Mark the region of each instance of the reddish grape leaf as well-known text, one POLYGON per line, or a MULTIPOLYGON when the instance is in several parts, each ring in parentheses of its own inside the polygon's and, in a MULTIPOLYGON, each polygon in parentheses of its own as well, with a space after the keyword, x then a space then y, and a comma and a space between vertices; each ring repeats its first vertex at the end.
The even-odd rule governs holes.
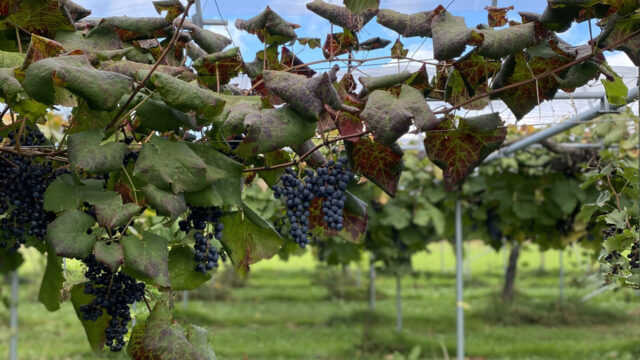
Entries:
POLYGON ((488 11, 488 25, 491 27, 500 27, 505 26, 508 22, 506 15, 509 10, 513 10, 515 6, 503 7, 488 6, 484 9, 488 11))
POLYGON ((282 51, 280 63, 290 68, 295 67, 297 68, 289 72, 305 76, 309 78, 316 74, 316 72, 306 65, 302 65, 305 63, 301 60, 287 48, 284 46, 282 46, 282 51))
POLYGON ((403 166, 402 156, 403 152, 397 144, 391 147, 388 147, 377 142, 368 137, 363 137, 354 142, 349 142, 345 143, 346 148, 354 170, 363 175, 373 182, 391 196, 395 197, 396 192, 403 166))
POLYGON ((377 16, 377 22, 383 26, 393 30, 404 37, 413 37, 417 36, 424 37, 432 37, 431 26, 431 20, 433 13, 432 11, 424 11, 409 15, 400 13, 389 9, 379 9, 377 16))
POLYGON ((112 271, 115 271, 124 260, 124 251, 122 245, 116 242, 96 241, 94 248, 94 253, 96 260, 105 265, 112 271))
POLYGON ((346 30, 345 32, 339 33, 328 34, 322 49, 324 57, 328 59, 332 57, 347 53, 351 50, 355 49, 358 43, 355 35, 350 31, 346 30))
POLYGON ((408 49, 405 49, 403 44, 401 43, 399 39, 397 39, 391 49, 391 57, 394 58, 401 59, 406 57, 408 53, 408 49))
MULTIPOLYGON (((624 17, 615 14, 609 17, 607 23, 600 36, 594 40, 598 47, 606 47, 628 36, 634 32, 640 30, 640 14, 635 13, 624 17)), ((636 35, 623 42, 613 50, 620 50, 626 53, 627 55, 636 66, 640 66, 640 36, 636 35)))
POLYGON ((321 200, 315 197, 310 207, 309 226, 309 231, 312 235, 326 238, 336 236, 346 241, 357 243, 363 242, 367 227, 367 204, 350 193, 346 190, 347 201, 343 213, 343 229, 339 231, 327 227, 323 219, 321 200))
POLYGON ((310 49, 320 48, 322 45, 321 39, 319 38, 302 37, 298 37, 288 45, 293 46, 295 40, 296 41, 301 45, 304 46, 309 46, 310 49))
POLYGON ((23 69, 26 69, 30 64, 46 58, 54 57, 58 56, 64 52, 64 48, 63 45, 53 40, 49 39, 36 35, 32 35, 27 52, 25 60, 22 66, 23 69))
POLYGON ((488 79, 494 76, 500 69, 501 63, 498 61, 492 60, 476 54, 475 52, 471 52, 453 63, 454 68, 459 71, 470 93, 475 95, 475 88, 482 84, 486 84, 488 79))
POLYGON ((368 51, 383 48, 390 44, 392 42, 389 40, 383 39, 379 37, 375 37, 363 41, 359 43, 358 48, 358 50, 363 50, 368 51))
POLYGON ((365 9, 362 13, 354 13, 347 7, 326 3, 322 0, 315 0, 306 4, 307 9, 326 19, 331 23, 342 27, 351 31, 357 32, 377 14, 377 7, 365 9))
POLYGON ((159 15, 164 11, 166 11, 165 19, 169 22, 171 22, 183 13, 185 9, 181 2, 178 0, 158 0, 153 2, 154 7, 159 15))
POLYGON ((300 26, 298 25, 290 23, 283 19, 268 6, 267 6, 265 10, 256 16, 248 20, 237 19, 235 23, 235 27, 256 35, 264 43, 271 45, 280 45, 288 42, 297 37, 294 29, 300 26))
POLYGON ((497 30, 491 29, 473 29, 469 40, 469 44, 475 46, 479 55, 494 59, 500 59, 506 56, 534 45, 536 45, 535 26, 532 22, 525 24, 512 26, 506 29, 497 30))
POLYGON ((198 82, 203 85, 215 91, 220 92, 219 86, 226 84, 233 78, 237 76, 239 71, 243 68, 243 62, 240 53, 239 48, 235 47, 225 51, 203 56, 193 62, 192 66, 198 72, 198 82))
POLYGON ((431 132, 426 132, 424 143, 428 157, 439 167, 443 170, 444 181, 447 188, 451 189, 462 180, 492 152, 500 147, 506 136, 506 129, 503 125, 498 113, 494 113, 470 118, 460 118, 456 128, 453 117, 448 117, 443 121, 431 132))
POLYGON ((438 60, 449 60, 462 54, 466 46, 471 35, 472 30, 467 27, 463 17, 454 16, 440 5, 433 11, 434 15, 431 25, 434 53, 434 58, 438 60))
POLYGON ((423 64, 418 71, 414 72, 404 83, 421 91, 424 96, 428 95, 432 92, 433 88, 430 82, 426 68, 426 64, 423 64))
MULTIPOLYGON (((508 57, 503 64, 501 70, 496 76, 493 85, 493 90, 528 80, 547 71, 557 68, 572 61, 574 57, 558 48, 552 41, 538 46, 543 46, 545 56, 528 56, 524 51, 508 57)), ((555 76, 548 76, 537 81, 498 93, 497 95, 511 110, 517 119, 521 119, 541 102, 554 96, 560 84, 559 80, 566 74, 566 69, 555 76)))
MULTIPOLYGON (((457 105, 465 102, 471 98, 468 88, 460 72, 456 69, 451 69, 446 84, 444 98, 447 102, 453 105, 457 105)), ((483 98, 471 103, 464 105, 463 108, 471 110, 481 110, 489 104, 488 97, 487 98, 483 98)), ((487 93, 488 87, 486 83, 479 83, 474 89, 478 94, 487 93)))
POLYGON ((63 30, 71 31, 75 30, 71 21, 66 15, 60 5, 59 0, 1 0, 0 6, 0 30, 10 29, 11 31, 15 31, 16 26, 30 33, 52 38, 58 31, 63 30))

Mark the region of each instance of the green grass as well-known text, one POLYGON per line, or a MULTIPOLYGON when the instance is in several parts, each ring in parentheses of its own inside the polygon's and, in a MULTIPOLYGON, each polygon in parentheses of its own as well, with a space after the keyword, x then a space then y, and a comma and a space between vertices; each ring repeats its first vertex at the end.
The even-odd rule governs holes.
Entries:
MULTIPOLYGON (((450 246, 444 245, 444 270, 441 261, 441 246, 434 243, 429 252, 413 258, 416 272, 403 278, 404 332, 395 332, 395 279, 380 275, 377 280, 378 299, 375 314, 370 314, 366 300, 366 258, 358 271, 352 266, 349 273, 361 275, 361 285, 342 289, 338 298, 318 281, 316 266, 310 255, 293 258, 288 264, 275 259, 256 264, 245 287, 231 289, 218 284, 212 289, 192 293, 185 309, 178 295, 174 304, 177 321, 194 323, 209 329, 211 341, 220 359, 273 359, 399 359, 390 355, 397 351, 405 355, 418 345, 421 349, 420 359, 455 359, 455 282, 453 273, 454 259, 450 246)), ((524 249, 519 264, 516 299, 509 307, 498 300, 502 280, 503 254, 490 251, 480 244, 474 243, 467 247, 468 257, 474 260, 465 278, 466 352, 472 359, 640 359, 640 297, 629 289, 605 292, 585 304, 579 299, 598 287, 601 281, 594 275, 585 275, 588 260, 579 252, 565 251, 565 302, 558 302, 558 252, 550 252, 545 257, 545 271, 539 271, 540 255, 535 248, 524 249)), ((40 280, 36 276, 44 264, 41 258, 30 253, 27 264, 21 269, 19 351, 19 359, 87 359, 102 358, 125 359, 121 353, 96 356, 89 352, 83 332, 70 304, 66 302, 56 314, 48 313, 36 299, 40 280)), ((8 310, 0 304, 0 359, 8 352, 8 310)), ((77 280, 79 271, 77 264, 69 262, 69 271, 77 280)), ((1 295, 8 296, 8 287, 5 283, 1 295)), ((137 310, 144 313, 144 305, 137 310)))

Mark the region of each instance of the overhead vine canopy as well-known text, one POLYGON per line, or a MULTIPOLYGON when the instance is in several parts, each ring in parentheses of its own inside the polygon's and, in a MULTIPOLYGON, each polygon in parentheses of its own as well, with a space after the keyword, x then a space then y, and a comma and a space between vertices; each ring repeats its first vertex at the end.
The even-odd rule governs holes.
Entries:
MULTIPOLYGON (((506 139, 505 124, 497 113, 472 117, 458 117, 457 109, 483 110, 491 99, 501 99, 519 120, 559 90, 570 91, 602 76, 611 103, 624 103, 627 89, 606 62, 603 51, 623 50, 636 65, 640 65, 640 4, 636 1, 550 0, 543 14, 523 13, 507 17, 507 9, 488 8, 488 24, 470 25, 441 5, 411 15, 380 8, 378 0, 344 1, 344 7, 318 0, 307 3, 307 8, 336 26, 325 40, 297 37, 298 24, 290 23, 268 7, 251 19, 238 19, 234 26, 258 37, 265 47, 256 54, 244 54, 227 38, 185 20, 194 1, 164 0, 152 2, 160 16, 141 18, 122 16, 86 21, 91 11, 68 0, 0 0, 0 97, 4 103, 0 165, 18 170, 23 162, 60 170, 44 184, 49 186, 37 204, 47 214, 35 222, 49 227, 43 231, 26 225, 25 234, 9 234, 6 226, 0 230, 15 250, 24 242, 48 253, 48 262, 40 298, 50 309, 59 308, 60 256, 77 258, 110 271, 120 269, 130 277, 166 292, 194 288, 209 279, 204 261, 227 255, 239 271, 247 273, 251 264, 274 255, 283 247, 282 235, 241 200, 242 184, 258 176, 273 186, 287 167, 311 170, 331 163, 337 152, 344 150, 355 175, 367 178, 394 197, 402 169, 402 153, 395 142, 406 133, 424 133, 427 156, 444 171, 447 188, 456 189, 477 165, 506 139), (351 72, 367 61, 356 54, 389 46, 391 39, 361 39, 365 26, 373 20, 399 34, 386 59, 407 58, 401 37, 427 37, 433 40, 434 55, 436 74, 420 71, 361 78, 360 93, 351 72), (48 112, 71 107, 70 123, 56 142, 25 140, 26 134, 37 133, 34 123, 44 123, 48 112), (338 79, 338 66, 319 74, 287 48, 296 43, 322 52, 327 63, 339 59, 351 61, 347 73, 338 79), (586 44, 568 44, 556 35, 574 23, 595 19, 603 32, 586 44), (206 230, 220 242, 201 248, 201 220, 225 225, 206 230), (230 82, 240 73, 251 78, 251 89, 240 89, 230 82), (150 212, 164 219, 163 225, 150 226, 142 220, 150 212), (424 97, 442 100, 449 106, 433 112, 424 97), (202 262, 203 273, 193 271, 193 258, 202 262)), ((159 301, 148 320, 134 328, 128 351, 135 358, 210 359, 199 329, 183 329, 172 323, 164 301, 159 301)), ((311 216, 307 227, 314 236, 337 236, 352 242, 362 241, 367 227, 367 207, 347 190, 341 202, 343 219, 338 228, 328 228, 318 200, 306 205, 311 216)), ((94 349, 102 349, 109 316, 103 313, 98 322, 82 318, 82 305, 91 301, 86 284, 78 284, 70 293, 94 349)), ((19 253, 0 248, 3 271, 19 265, 19 253)), ((1 210, 8 213, 19 204, 14 201, 1 210)))

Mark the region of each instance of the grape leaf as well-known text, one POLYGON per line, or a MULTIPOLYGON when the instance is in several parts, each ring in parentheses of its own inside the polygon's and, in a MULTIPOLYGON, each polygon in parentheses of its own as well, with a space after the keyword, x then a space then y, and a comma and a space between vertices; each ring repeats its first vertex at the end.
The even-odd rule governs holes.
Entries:
POLYGON ((118 35, 122 41, 140 40, 158 38, 164 38, 168 36, 171 23, 164 18, 148 17, 137 17, 117 16, 115 17, 107 17, 102 19, 100 25, 112 28, 118 35))
POLYGON ((58 56, 64 52, 63 45, 53 40, 42 37, 36 35, 32 35, 26 55, 22 68, 25 69, 31 64, 40 60, 47 58, 54 57, 58 56))
POLYGON ((407 56, 408 52, 408 49, 405 49, 403 43, 398 39, 397 39, 391 49, 391 56, 392 58, 401 59, 407 56))
POLYGON ((390 44, 391 42, 390 40, 379 38, 381 37, 375 37, 360 42, 358 45, 358 50, 362 50, 369 51, 383 48, 390 44))
POLYGON ((233 78, 237 76, 238 72, 242 69, 243 63, 238 47, 235 47, 226 51, 203 56, 193 62, 192 66, 198 73, 198 80, 200 84, 217 91, 219 86, 226 84, 233 78))
MULTIPOLYGON (((102 61, 100 64, 100 70, 114 72, 122 74, 132 78, 135 77, 137 72, 141 70, 150 70, 155 65, 141 63, 127 60, 121 60, 117 61, 102 61)), ((176 77, 182 74, 193 72, 189 68, 183 67, 175 67, 163 65, 158 65, 155 71, 176 77)))
POLYGON ((88 320, 83 320, 83 314, 80 310, 80 306, 90 304, 95 298, 93 295, 85 294, 84 290, 86 285, 86 283, 73 285, 70 292, 70 297, 77 316, 81 322, 92 350, 96 353, 99 353, 103 348, 106 342, 106 338, 105 331, 109 324, 111 317, 105 312, 96 321, 88 320))
POLYGON ((301 116, 289 106, 285 106, 277 109, 267 109, 257 113, 251 113, 246 116, 244 124, 248 127, 247 134, 243 141, 239 146, 237 151, 240 156, 245 158, 283 148, 292 144, 299 144, 311 138, 315 134, 316 124, 301 116))
POLYGON ((236 270, 245 275, 250 271, 250 265, 258 262, 263 259, 269 259, 277 253, 283 244, 282 238, 272 225, 263 219, 247 206, 243 204, 243 211, 238 211, 225 215, 221 220, 224 225, 223 237, 221 241, 224 247, 233 263, 236 270))
POLYGON ((96 223, 94 218, 76 209, 65 211, 65 212, 48 225, 47 232, 50 245, 58 256, 73 258, 83 259, 87 257, 92 253, 96 239, 94 235, 89 235, 85 232, 96 223))
POLYGON ((343 2, 346 8, 350 10, 354 14, 361 14, 368 10, 377 10, 380 4, 380 0, 344 0, 343 2))
POLYGON ((359 243, 363 241, 366 232, 368 215, 367 212, 367 204, 350 193, 346 190, 347 201, 343 213, 343 229, 339 231, 327 227, 324 221, 321 206, 321 202, 319 198, 315 198, 312 202, 310 209, 309 224, 310 229, 309 232, 317 236, 321 236, 327 238, 335 236, 347 241, 355 243, 359 243))
POLYGON ((389 9, 379 9, 377 16, 377 22, 383 26, 393 30, 404 37, 414 37, 418 36, 423 37, 432 37, 431 24, 431 19, 434 14, 430 11, 424 11, 409 15, 400 13, 389 9))
MULTIPOLYGON (((225 101, 216 95, 212 91, 200 88, 166 74, 154 72, 150 78, 150 82, 167 105, 184 112, 195 111, 198 116, 198 125, 208 125, 218 118, 224 107, 225 101)), ((146 75, 148 71, 138 71, 137 78, 141 81, 146 75)))
POLYGON ((514 6, 505 7, 487 6, 485 8, 488 12, 488 25, 493 28, 494 27, 501 27, 507 25, 508 21, 507 16, 507 12, 514 9, 514 6))
POLYGON ((183 27, 190 31, 191 36, 194 42, 206 53, 211 54, 216 53, 221 51, 233 42, 230 39, 224 36, 205 29, 203 29, 189 21, 185 21, 183 27))
POLYGON ((3 15, 9 15, 4 19, 0 18, 0 30, 7 29, 14 29, 16 25, 32 34, 48 37, 52 37, 60 30, 74 30, 73 24, 63 12, 61 8, 58 0, 30 0, 12 1, 4 0, 0 5, 3 15))
POLYGON ((358 31, 376 15, 377 11, 377 7, 364 9, 362 12, 356 13, 352 12, 349 8, 342 6, 326 3, 322 0, 315 0, 306 4, 307 9, 326 19, 331 23, 342 27, 351 31, 358 31))
POLYGON ((186 211, 186 205, 183 193, 176 195, 172 193, 162 190, 151 184, 146 184, 141 190, 149 202, 156 211, 158 215, 167 216, 174 220, 181 214, 186 211))
POLYGON ((120 243, 114 242, 101 241, 97 241, 94 247, 94 254, 97 261, 107 266, 110 270, 115 272, 119 265, 123 263, 124 259, 124 251, 123 247, 120 243))
POLYGON ((414 72, 404 83, 421 91, 424 96, 429 95, 433 89, 430 82, 426 67, 426 64, 423 64, 418 71, 414 72))
POLYGON ((180 245, 182 246, 173 246, 169 254, 169 260, 168 264, 169 268, 169 276, 172 290, 176 291, 189 290, 195 289, 210 279, 212 275, 209 272, 205 273, 196 272, 195 267, 196 263, 194 261, 195 252, 192 247, 180 245))
POLYGON ((154 307, 146 322, 136 325, 132 331, 132 339, 127 348, 127 353, 135 360, 159 359, 210 360, 215 360, 208 351, 204 351, 200 343, 197 349, 190 343, 186 336, 184 329, 172 319, 171 312, 168 305, 163 301, 158 301, 154 307))
POLYGON ((490 29, 473 29, 470 38, 470 44, 476 46, 478 55, 485 56, 494 59, 499 59, 536 44, 535 29, 534 23, 529 23, 525 24, 512 26, 506 29, 498 30, 490 29))
POLYGON ((379 89, 385 89, 390 87, 404 82, 410 78, 412 74, 406 71, 401 72, 388 75, 374 77, 368 76, 363 76, 359 77, 358 81, 363 85, 364 94, 370 93, 374 90, 379 89))
POLYGON ((94 208, 98 224, 108 229, 114 229, 122 225, 124 225, 135 215, 140 211, 140 207, 138 205, 131 203, 123 204, 121 197, 116 197, 106 201, 100 202, 94 205, 94 208))
POLYGON ((43 304, 48 311, 57 311, 60 307, 61 292, 65 278, 63 275, 62 259, 56 255, 51 245, 47 245, 47 263, 38 295, 39 302, 43 304))
POLYGON ((475 95, 475 89, 482 84, 486 84, 488 79, 493 77, 500 69, 501 63, 498 61, 492 60, 476 54, 475 52, 471 52, 453 63, 454 68, 459 71, 466 86, 468 91, 471 95, 475 95))
POLYGON ((435 116, 426 102, 424 97, 420 91, 408 85, 402 85, 400 95, 398 99, 406 109, 412 113, 414 125, 421 131, 426 131, 436 126, 440 122, 435 116))
POLYGON ((11 68, 21 66, 24 62, 26 57, 24 54, 16 53, 12 52, 0 51, 0 68, 11 68))
POLYGON ((171 190, 175 195, 184 192, 201 190, 215 180, 224 176, 223 172, 208 167, 206 163, 184 143, 168 141, 154 135, 147 143, 143 144, 138 160, 133 171, 133 175, 146 183, 150 183, 163 190, 171 190))
POLYGON ((104 137, 104 133, 101 129, 97 129, 69 135, 68 140, 68 149, 70 162, 73 168, 82 171, 86 171, 92 173, 103 174, 121 168, 127 146, 123 143, 110 143, 103 145, 99 144, 104 137))
POLYGON ((112 195, 117 196, 117 194, 112 192, 105 192, 103 189, 103 182, 100 180, 84 180, 79 183, 75 182, 71 174, 64 174, 57 177, 47 188, 44 195, 43 206, 44 210, 56 212, 73 209, 77 209, 84 201, 96 203, 96 198, 103 195, 105 200, 112 195))
POLYGON ((217 360, 215 352, 211 346, 208 339, 208 331, 204 328, 191 324, 188 325, 186 337, 189 342, 194 348, 198 353, 202 355, 204 359, 217 360))
POLYGON ((609 81, 608 79, 601 79, 601 83, 603 84, 607 98, 608 102, 614 105, 624 105, 627 103, 627 99, 628 89, 623 80, 620 76, 615 75, 613 81, 609 81))
POLYGON ((467 27, 463 17, 454 16, 440 5, 433 11, 434 15, 431 24, 434 53, 434 58, 438 60, 449 60, 462 54, 466 46, 471 35, 472 30, 467 27))
MULTIPOLYGON (((145 280, 148 279, 155 284, 161 287, 167 287, 171 286, 168 261, 169 263, 169 258, 167 246, 168 242, 166 238, 150 232, 144 231, 141 239, 134 236, 125 236, 120 241, 124 251, 124 263, 127 272, 131 272, 134 275, 142 275, 141 278, 145 280)), ((139 278, 141 276, 133 276, 139 278)))
POLYGON ((83 31, 59 31, 54 39, 56 41, 63 45, 64 49, 68 52, 71 52, 75 50, 80 50, 88 54, 102 52, 110 50, 115 50, 122 49, 123 45, 122 41, 111 27, 100 25, 90 30, 86 35, 83 31))
POLYGON ((153 2, 154 7, 159 14, 166 10, 165 20, 168 22, 173 22, 173 20, 179 16, 184 12, 185 8, 179 0, 158 0, 153 2))
POLYGON ((506 129, 503 125, 498 113, 494 113, 470 118, 461 118, 456 128, 453 117, 448 117, 443 121, 431 132, 427 132, 424 143, 428 157, 439 167, 443 170, 444 181, 447 188, 451 188, 462 180, 492 152, 500 146, 506 137, 506 129))
MULTIPOLYGON (((277 150, 265 154, 265 165, 272 166, 280 164, 287 163, 291 161, 291 157, 288 151, 282 150, 277 150)), ((259 176, 270 186, 272 186, 278 182, 282 174, 284 174, 285 170, 284 168, 275 169, 266 171, 260 171, 259 176)))
MULTIPOLYGON (((280 62, 285 65, 292 68, 294 67, 296 68, 289 72, 296 74, 303 75, 308 78, 310 78, 317 73, 309 67, 292 52, 286 47, 282 45, 282 52, 280 62)), ((320 40, 317 39, 319 44, 320 40)))
POLYGON ((248 20, 237 19, 235 23, 235 27, 256 35, 264 43, 271 45, 280 45, 288 42, 297 37, 294 29, 300 26, 288 22, 283 19, 268 6, 267 6, 265 10, 256 16, 248 20))
POLYGON ((293 46, 293 42, 296 41, 301 45, 303 46, 307 46, 311 49, 319 48, 322 46, 320 38, 302 37, 298 37, 288 45, 293 46))
POLYGON ((97 70, 92 67, 86 55, 71 55, 44 59, 32 64, 27 68, 23 85, 24 90, 34 99, 48 105, 53 105, 55 101, 55 87, 65 88, 75 95, 85 99, 91 108, 99 110, 111 110, 116 107, 121 97, 131 89, 132 79, 126 76, 116 73, 97 70))
POLYGON ((403 153, 399 146, 388 147, 372 140, 367 137, 362 137, 356 142, 345 142, 348 155, 353 165, 353 170, 363 175, 373 182, 391 196, 395 197, 396 192, 403 167, 402 157, 403 153))
POLYGON ((332 33, 327 35, 325 42, 322 49, 325 59, 328 59, 332 57, 347 53, 351 50, 355 49, 358 44, 357 38, 353 32, 346 30, 344 32, 338 33, 332 33))
POLYGON ((144 101, 136 110, 136 119, 140 121, 137 131, 144 132, 147 130, 157 130, 162 132, 176 130, 181 128, 193 129, 197 127, 195 119, 187 113, 177 110, 169 106, 159 99, 153 97, 145 101, 146 95, 138 94, 130 104, 132 108, 144 101))

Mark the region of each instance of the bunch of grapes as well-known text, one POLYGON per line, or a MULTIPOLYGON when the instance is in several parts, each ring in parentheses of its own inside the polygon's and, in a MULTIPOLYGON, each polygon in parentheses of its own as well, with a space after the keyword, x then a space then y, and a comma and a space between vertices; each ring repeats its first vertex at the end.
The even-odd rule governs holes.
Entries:
MULTIPOLYGON (((291 226, 289 232, 293 239, 301 248, 305 248, 309 241, 308 235, 309 225, 310 205, 316 195, 317 190, 315 185, 309 182, 305 183, 296 176, 295 177, 293 168, 287 168, 286 173, 281 176, 282 186, 273 186, 275 198, 279 198, 283 196, 286 197, 287 217, 291 226)), ((313 178, 313 172, 309 170, 305 172, 308 178, 313 178)))
POLYGON ((274 196, 277 198, 286 197, 285 203, 287 207, 287 217, 291 226, 289 233, 300 247, 304 248, 310 242, 308 237, 310 208, 311 204, 316 197, 321 199, 324 222, 332 229, 339 230, 343 229, 343 210, 347 198, 344 193, 349 182, 353 179, 353 175, 348 166, 348 158, 341 158, 337 161, 330 160, 315 173, 307 168, 304 173, 306 178, 300 179, 296 176, 293 168, 287 168, 285 174, 281 176, 282 186, 273 185, 274 196))
POLYGON ((611 263, 615 261, 621 257, 622 256, 620 252, 614 250, 605 257, 605 261, 611 263))
POLYGON ((631 251, 628 255, 630 268, 633 269, 640 269, 640 242, 636 241, 631 247, 631 251))
POLYGON ((195 243, 194 246, 195 253, 194 260, 196 262, 195 271, 203 273, 218 267, 218 261, 223 254, 220 254, 215 246, 210 242, 213 238, 221 240, 224 226, 219 220, 223 213, 218 207, 190 207, 190 212, 186 220, 181 220, 179 223, 180 230, 187 233, 192 229, 197 230, 194 234, 195 243))
MULTIPOLYGON (((50 164, 34 162, 32 158, 18 155, 10 155, 2 154, 0 161, 0 214, 7 214, 0 221, 0 248, 5 248, 11 245, 11 250, 17 250, 21 244, 26 243, 26 235, 33 236, 41 240, 45 238, 47 225, 55 219, 55 214, 44 210, 43 205, 44 194, 47 187, 57 176, 67 172, 65 169, 53 170, 50 164)), ((43 145, 46 141, 44 135, 36 129, 26 126, 19 144, 23 146, 36 146, 43 145)), ((15 145, 17 135, 14 130, 8 133, 9 146, 15 145)))
POLYGON ((95 256, 91 255, 82 262, 88 267, 84 277, 89 281, 85 286, 84 292, 89 295, 94 295, 94 300, 90 303, 79 307, 84 321, 96 321, 105 313, 111 317, 109 324, 105 330, 106 342, 112 352, 122 351, 125 344, 124 335, 128 332, 127 325, 131 320, 130 305, 143 299, 144 295, 145 284, 136 280, 120 271, 114 272, 105 265, 96 260, 95 256))

